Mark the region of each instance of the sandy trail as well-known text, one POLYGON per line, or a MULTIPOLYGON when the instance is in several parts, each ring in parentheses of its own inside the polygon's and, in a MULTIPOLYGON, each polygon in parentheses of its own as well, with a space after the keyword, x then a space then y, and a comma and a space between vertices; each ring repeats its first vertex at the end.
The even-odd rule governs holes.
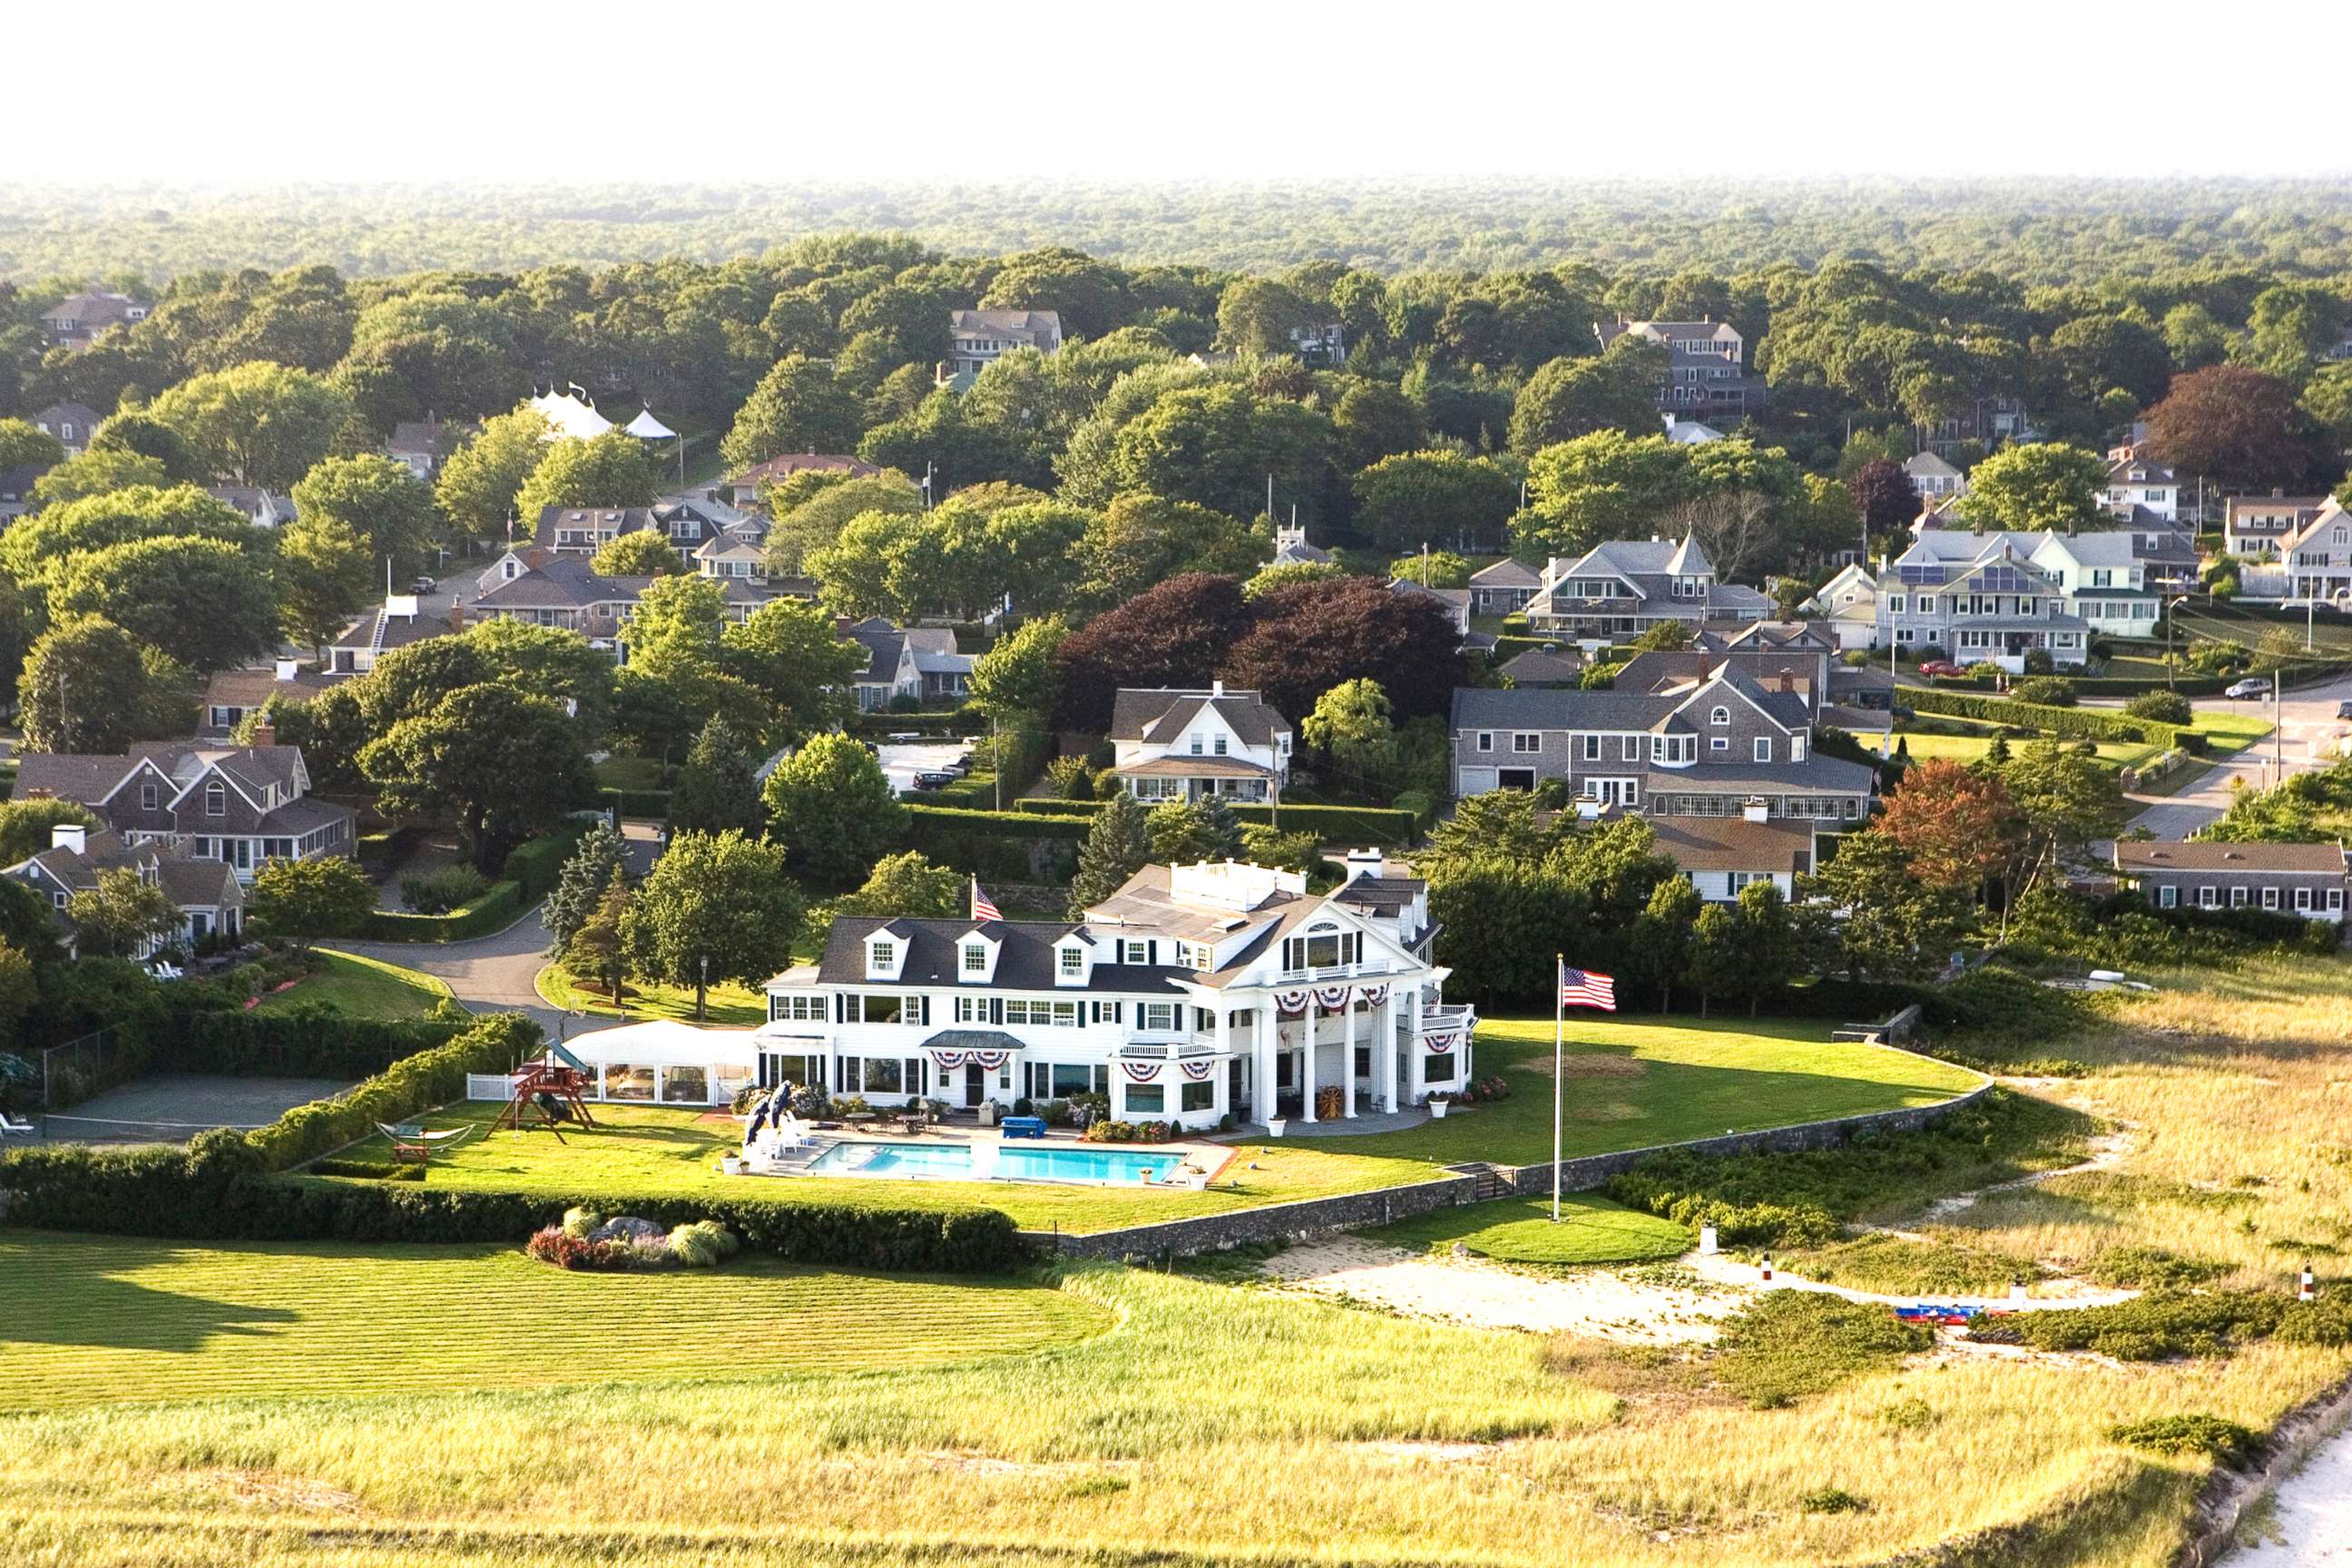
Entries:
POLYGON ((2247 1530, 2248 1543, 2219 1559, 2229 1568, 2352 1568, 2352 1428, 2345 1429, 2316 1449, 2302 1468, 2285 1479, 2274 1493, 2267 1526, 2257 1542, 2247 1530))

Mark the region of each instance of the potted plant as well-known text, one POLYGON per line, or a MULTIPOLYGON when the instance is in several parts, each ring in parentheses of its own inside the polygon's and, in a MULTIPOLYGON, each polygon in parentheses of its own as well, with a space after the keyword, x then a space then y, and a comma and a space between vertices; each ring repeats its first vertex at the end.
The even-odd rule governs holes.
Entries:
POLYGON ((720 1163, 722 1173, 729 1176, 740 1175, 742 1169, 742 1161, 740 1153, 731 1152, 722 1155, 720 1163))
POLYGON ((1444 1119, 1450 1108, 1451 1097, 1445 1094, 1433 1094, 1427 1098, 1426 1104, 1433 1119, 1444 1119))
POLYGON ((1269 1136, 1277 1139, 1284 1137, 1286 1127, 1286 1118, 1276 1116, 1268 1119, 1266 1125, 1269 1136))

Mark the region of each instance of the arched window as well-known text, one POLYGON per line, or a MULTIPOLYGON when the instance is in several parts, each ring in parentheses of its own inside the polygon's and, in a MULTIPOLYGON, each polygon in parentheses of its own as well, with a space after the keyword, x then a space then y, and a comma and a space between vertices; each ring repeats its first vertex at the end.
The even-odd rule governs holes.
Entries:
POLYGON ((1720 726, 1728 724, 1730 718, 1727 707, 1717 706, 1712 710, 1710 716, 1711 724, 1720 726))
POLYGON ((226 816, 226 787, 220 781, 215 780, 207 784, 205 795, 205 812, 209 816, 226 816))

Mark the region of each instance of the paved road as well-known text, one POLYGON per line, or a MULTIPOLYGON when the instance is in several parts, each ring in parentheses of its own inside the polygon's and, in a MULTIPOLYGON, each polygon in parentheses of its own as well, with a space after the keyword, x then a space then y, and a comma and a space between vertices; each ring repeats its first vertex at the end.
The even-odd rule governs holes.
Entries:
MULTIPOLYGON (((521 1010, 554 1037, 579 1029, 582 1021, 548 1005, 539 997, 533 982, 547 961, 551 939, 537 908, 504 931, 486 937, 443 944, 392 942, 326 942, 323 946, 415 969, 444 980, 459 1001, 476 1011, 521 1010)), ((624 824, 625 853, 630 875, 641 876, 650 869, 661 848, 652 824, 624 824)))
MULTIPOLYGON (((2137 795, 2129 797, 2145 807, 2129 823, 2162 837, 2179 837, 2200 828, 2221 816, 2230 803, 2233 784, 2242 781, 2246 788, 2264 788, 2284 775, 2328 765, 2338 758, 2337 744, 2352 729, 2352 725, 2336 718, 2338 703, 2352 698, 2352 676, 2325 685, 2302 689, 2284 696, 2277 707, 2279 734, 2210 767, 2170 795, 2137 795)), ((2204 700, 2198 706, 2269 719, 2273 711, 2269 703, 2204 700)))

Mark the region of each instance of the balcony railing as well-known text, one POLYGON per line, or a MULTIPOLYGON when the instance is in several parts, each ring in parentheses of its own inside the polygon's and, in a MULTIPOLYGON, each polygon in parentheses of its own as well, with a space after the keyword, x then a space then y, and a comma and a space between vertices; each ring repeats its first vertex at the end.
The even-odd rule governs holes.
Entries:
POLYGON ((1404 973, 1404 967, 1384 958, 1343 964, 1311 965, 1304 968, 1286 969, 1280 973, 1284 983, 1307 983, 1404 973))

